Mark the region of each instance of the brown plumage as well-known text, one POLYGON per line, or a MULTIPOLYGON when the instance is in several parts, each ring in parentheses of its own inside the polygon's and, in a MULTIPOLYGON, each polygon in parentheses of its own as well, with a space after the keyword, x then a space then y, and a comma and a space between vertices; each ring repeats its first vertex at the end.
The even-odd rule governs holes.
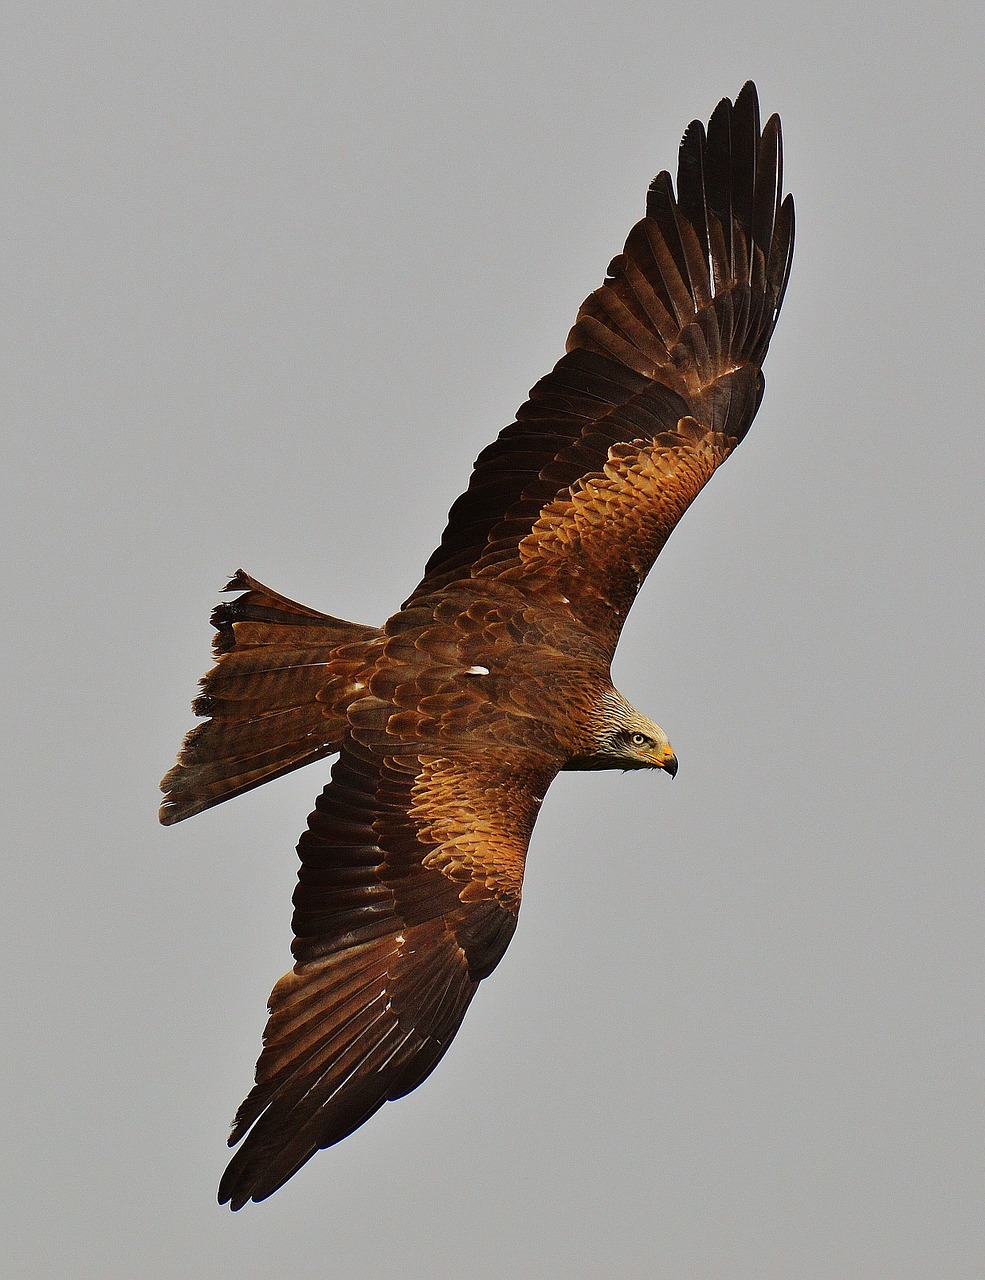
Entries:
POLYGON ((236 1116, 229 1143, 243 1141, 221 1181, 219 1199, 235 1208, 270 1195, 318 1150, 344 1138, 384 1104, 418 1086, 445 1052, 481 979, 497 965, 515 929, 527 845, 543 795, 561 769, 678 767, 665 734, 613 689, 608 668, 627 613, 652 563, 688 505, 748 430, 763 393, 762 365, 786 284, 793 246, 793 203, 782 195, 780 126, 775 115, 761 128, 756 90, 748 83, 734 102, 722 100, 707 127, 692 122, 681 141, 676 196, 667 172, 653 180, 645 211, 602 285, 583 303, 560 363, 534 387, 514 422, 483 452, 414 593, 382 629, 352 624, 298 605, 239 572, 226 588, 243 593, 214 612, 216 662, 193 709, 207 720, 191 732, 163 785, 162 822, 173 823, 320 757, 340 753, 297 847, 301 862, 294 902, 294 969, 275 985, 255 1085, 236 1116))

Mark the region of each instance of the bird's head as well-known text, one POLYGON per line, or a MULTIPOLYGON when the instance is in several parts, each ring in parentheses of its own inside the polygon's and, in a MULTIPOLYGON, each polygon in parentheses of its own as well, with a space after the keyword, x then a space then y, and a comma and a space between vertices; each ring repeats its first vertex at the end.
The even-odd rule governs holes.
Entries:
POLYGON ((571 761, 567 768, 580 769, 599 769, 612 768, 627 769, 661 768, 673 776, 677 774, 678 762, 666 734, 656 723, 639 713, 620 695, 613 690, 614 696, 605 698, 593 725, 593 738, 591 750, 571 761))
POLYGON ((636 723, 610 731, 606 746, 607 766, 625 769, 650 768, 662 768, 674 777, 678 769, 678 761, 665 733, 657 724, 637 714, 636 723))

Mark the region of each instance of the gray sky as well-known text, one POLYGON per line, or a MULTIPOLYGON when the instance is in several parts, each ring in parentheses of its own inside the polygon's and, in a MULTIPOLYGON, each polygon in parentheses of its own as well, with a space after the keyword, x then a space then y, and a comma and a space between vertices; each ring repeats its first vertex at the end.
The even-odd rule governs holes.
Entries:
POLYGON ((985 1062, 980 750, 983 423, 982 18, 966 6, 528 3, 489 5, 10 5, 0 17, 3 99, 5 680, 3 1194, 4 1265, 17 1277, 594 1277, 754 1280, 980 1277, 985 1256, 985 1062), (209 611, 238 565, 287 594, 358 621, 381 622, 412 588, 473 459, 557 358, 574 314, 641 213, 648 179, 674 162, 682 128, 752 76, 784 123, 787 183, 798 203, 798 247, 757 424, 675 533, 632 613, 614 669, 618 684, 671 734, 680 775, 563 775, 552 789, 531 844, 520 927, 505 960, 477 997, 452 1050, 424 1087, 312 1162, 270 1201, 234 1216, 214 1204, 228 1122, 251 1082, 270 985, 288 967, 295 842, 328 769, 317 765, 169 830, 156 826, 157 786, 190 722, 189 702, 208 663, 209 611))

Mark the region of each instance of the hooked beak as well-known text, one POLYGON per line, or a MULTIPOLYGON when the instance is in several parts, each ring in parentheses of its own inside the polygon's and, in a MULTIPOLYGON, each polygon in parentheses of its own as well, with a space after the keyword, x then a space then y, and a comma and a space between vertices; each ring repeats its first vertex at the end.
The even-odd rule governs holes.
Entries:
POLYGON ((678 771, 678 761, 676 756, 671 750, 661 761, 660 765, 672 778, 675 777, 678 771))

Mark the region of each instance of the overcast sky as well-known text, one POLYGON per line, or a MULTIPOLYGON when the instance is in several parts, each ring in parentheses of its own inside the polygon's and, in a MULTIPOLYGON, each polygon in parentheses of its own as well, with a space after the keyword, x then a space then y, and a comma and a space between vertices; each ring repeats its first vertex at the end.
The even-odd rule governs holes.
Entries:
POLYGON ((3 1268, 15 1277, 211 1278, 756 1280, 980 1277, 985 1263, 985 886, 982 868, 983 147, 983 18, 969 6, 605 3, 405 4, 11 4, 0 15, 3 272, 4 837, 3 1268), (784 124, 787 184, 797 198, 798 246, 755 428, 684 519, 632 611, 614 669, 620 688, 671 735, 680 775, 565 774, 552 788, 531 844, 520 929, 440 1067, 422 1088, 313 1161, 271 1200, 234 1216, 214 1203, 229 1119, 250 1085, 270 986, 288 966, 296 839, 328 769, 318 764, 167 831, 156 824, 157 786, 192 719, 188 705, 209 660, 209 611, 237 566, 303 602, 364 622, 381 622, 411 590, 475 457, 559 356, 576 310, 642 212, 647 181, 675 161, 682 128, 752 76, 784 124))

